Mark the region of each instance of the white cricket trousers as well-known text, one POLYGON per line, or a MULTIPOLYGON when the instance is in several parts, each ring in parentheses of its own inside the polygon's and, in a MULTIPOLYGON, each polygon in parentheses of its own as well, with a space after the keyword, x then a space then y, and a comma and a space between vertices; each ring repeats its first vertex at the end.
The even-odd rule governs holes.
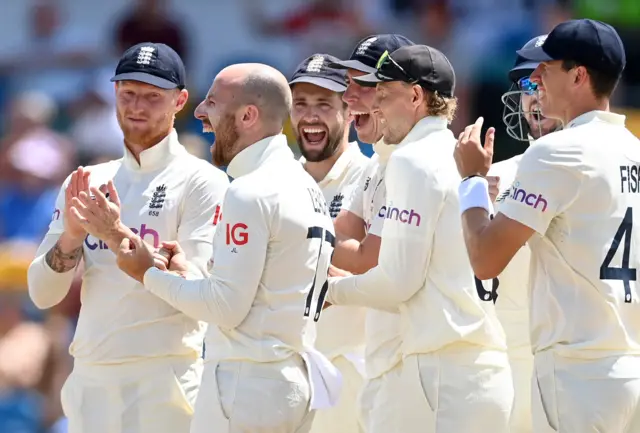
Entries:
POLYGON ((311 433, 360 433, 364 432, 361 422, 358 400, 364 384, 364 379, 353 364, 353 363, 343 356, 338 356, 331 361, 334 366, 339 370, 342 376, 343 383, 339 399, 337 405, 329 409, 316 410, 314 420, 312 426, 311 433))
POLYGON ((540 394, 540 403, 536 405, 536 398, 533 396, 534 433, 640 433, 640 356, 618 356, 596 359, 575 359, 562 357, 550 351, 540 352, 534 356, 535 373, 532 386, 533 392, 540 394))
MULTIPOLYGON (((364 432, 368 433, 376 430, 373 426, 377 426, 377 431, 384 431, 389 422, 393 423, 395 419, 393 413, 395 406, 390 404, 389 399, 399 398, 389 391, 388 386, 394 382, 387 379, 388 372, 377 377, 366 380, 360 396, 360 417, 364 432)), ((396 368, 401 369, 401 362, 396 368)), ((394 431, 392 426, 390 431, 394 431)))
POLYGON ((116 365, 85 365, 77 363, 61 390, 61 400, 63 409, 68 421, 68 433, 167 433, 188 432, 202 373, 202 360, 190 358, 166 357, 116 365))
POLYGON ((386 383, 385 395, 379 396, 380 404, 392 405, 392 409, 386 411, 390 418, 377 423, 371 422, 370 433, 509 433, 509 420, 513 405, 514 393, 512 377, 506 352, 486 350, 466 345, 456 345, 433 353, 408 355, 404 359, 401 367, 396 367, 384 376, 386 383))
POLYGON ((518 350, 517 353, 509 353, 509 358, 513 379, 515 395, 513 409, 510 420, 510 433, 533 433, 532 398, 539 398, 539 393, 532 394, 531 388, 533 372, 534 359, 530 347, 523 350, 518 350))
POLYGON ((309 409, 311 392, 306 365, 300 355, 294 355, 284 361, 260 363, 245 361, 209 361, 205 363, 202 382, 191 427, 190 433, 309 433, 315 412, 309 409))

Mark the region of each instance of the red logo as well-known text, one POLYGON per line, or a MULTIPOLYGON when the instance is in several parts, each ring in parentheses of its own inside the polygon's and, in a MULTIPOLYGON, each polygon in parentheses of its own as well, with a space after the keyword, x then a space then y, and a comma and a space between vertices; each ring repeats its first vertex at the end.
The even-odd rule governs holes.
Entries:
POLYGON ((213 225, 215 226, 220 222, 222 218, 221 207, 220 205, 216 205, 213 221, 213 225))
POLYGON ((230 224, 226 224, 226 244, 229 245, 232 243, 239 246, 247 244, 249 235, 247 231, 248 227, 245 223, 238 223, 232 226, 230 224))

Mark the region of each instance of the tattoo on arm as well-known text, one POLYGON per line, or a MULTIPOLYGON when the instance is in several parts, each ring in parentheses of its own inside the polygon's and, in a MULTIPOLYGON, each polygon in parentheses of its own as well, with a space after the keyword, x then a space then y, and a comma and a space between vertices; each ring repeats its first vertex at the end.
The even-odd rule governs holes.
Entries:
POLYGON ((58 273, 62 273, 67 272, 75 268, 82 256, 83 248, 81 246, 67 253, 63 252, 59 245, 59 242, 56 243, 47 253, 45 257, 46 262, 52 270, 58 273))

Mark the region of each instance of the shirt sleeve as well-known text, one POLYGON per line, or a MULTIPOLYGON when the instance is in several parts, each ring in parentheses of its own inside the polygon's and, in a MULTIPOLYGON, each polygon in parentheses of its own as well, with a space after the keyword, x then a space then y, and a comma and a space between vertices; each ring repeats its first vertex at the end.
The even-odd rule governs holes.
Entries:
POLYGON ((352 213, 362 219, 364 219, 364 190, 369 174, 365 171, 360 178, 355 188, 353 188, 352 192, 346 202, 344 204, 342 208, 352 213))
POLYGON ((500 207, 500 212, 511 219, 515 220, 529 227, 543 236, 546 232, 553 218, 565 211, 577 197, 582 184, 582 160, 580 148, 572 146, 553 146, 549 142, 533 144, 524 154, 520 162, 515 179, 500 207))
POLYGON ((146 288, 177 309, 198 320, 202 320, 226 329, 233 329, 242 322, 250 310, 262 277, 270 236, 269 211, 266 204, 257 197, 247 187, 239 188, 239 178, 230 186, 223 203, 224 214, 222 232, 218 231, 215 236, 213 262, 210 275, 208 279, 189 280, 152 268, 145 273, 144 282, 146 288))
POLYGON ((53 271, 46 262, 45 257, 47 253, 56 243, 64 231, 65 190, 71 177, 68 177, 65 181, 61 188, 57 198, 55 207, 49 229, 38 249, 36 253, 36 257, 31 264, 28 270, 28 289, 29 295, 34 304, 41 309, 46 309, 55 306, 65 298, 71 286, 75 273, 76 268, 64 273, 60 273, 53 271))
POLYGON ((378 209, 376 213, 372 217, 371 225, 368 230, 368 234, 377 236, 382 238, 382 231, 384 226, 384 222, 385 218, 383 213, 381 216, 382 209, 378 209))
POLYGON ((331 278, 327 301, 333 304, 362 306, 397 312, 397 306, 411 298, 423 285, 431 254, 432 243, 435 229, 445 198, 445 189, 438 179, 437 173, 430 173, 414 164, 404 157, 400 158, 392 157, 388 164, 386 182, 387 191, 386 206, 379 211, 385 218, 381 233, 381 242, 378 265, 364 274, 340 278, 331 278))
POLYGON ((212 255, 212 244, 217 224, 220 220, 222 209, 222 202, 229 183, 227 175, 212 166, 197 172, 190 184, 184 203, 180 222, 178 228, 178 241, 182 247, 190 264, 190 269, 194 276, 199 278, 207 275, 208 262, 212 255))

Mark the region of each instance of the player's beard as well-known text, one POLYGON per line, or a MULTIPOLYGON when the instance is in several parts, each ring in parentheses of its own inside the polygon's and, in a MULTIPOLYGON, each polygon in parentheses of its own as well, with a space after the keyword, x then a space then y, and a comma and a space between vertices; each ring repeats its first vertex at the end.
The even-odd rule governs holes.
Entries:
POLYGON ((298 127, 295 131, 296 140, 301 153, 305 160, 309 162, 321 162, 331 157, 336 153, 342 142, 345 130, 344 124, 338 124, 338 126, 332 130, 328 129, 327 138, 327 143, 320 152, 314 150, 312 151, 305 149, 301 129, 304 127, 298 127))
POLYGON ((215 140, 212 153, 213 159, 213 164, 219 167, 228 166, 235 155, 233 154, 233 150, 239 138, 238 130, 235 124, 235 119, 234 115, 229 113, 222 118, 215 130, 215 140))
POLYGON ((144 149, 147 149, 159 143, 162 139, 168 135, 171 130, 173 123, 173 118, 168 114, 159 121, 152 124, 150 119, 145 128, 135 127, 127 123, 127 121, 122 117, 125 115, 116 111, 118 123, 123 133, 125 143, 131 143, 140 146, 144 149))

